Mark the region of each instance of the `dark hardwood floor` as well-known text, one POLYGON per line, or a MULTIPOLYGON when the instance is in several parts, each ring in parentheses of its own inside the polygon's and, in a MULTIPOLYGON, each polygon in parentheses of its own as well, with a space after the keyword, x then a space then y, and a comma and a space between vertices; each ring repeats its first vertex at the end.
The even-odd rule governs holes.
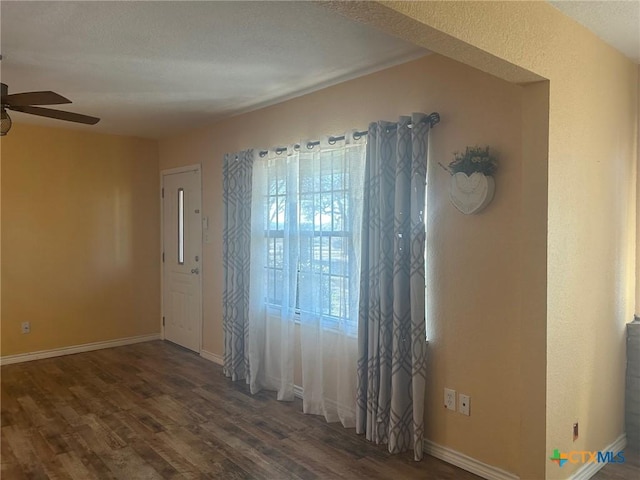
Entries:
POLYGON ((389 455, 383 446, 376 446, 338 424, 327 424, 322 417, 301 414, 301 401, 289 403, 279 402, 268 392, 252 396, 243 382, 231 382, 223 376, 221 367, 170 343, 152 342, 6 366, 1 368, 1 476, 2 480, 47 478, 100 479, 333 479, 436 479, 475 480, 479 477, 431 457, 415 463, 411 454, 389 455))
POLYGON ((591 480, 635 480, 640 479, 640 450, 630 450, 628 448, 624 450, 625 456, 625 462, 620 464, 608 464, 592 477, 591 480))
MULTIPOLYGON (((421 462, 414 462, 411 454, 389 455, 384 446, 374 445, 338 424, 327 424, 322 417, 301 414, 301 401, 289 403, 277 402, 273 393, 267 392, 252 396, 243 382, 233 383, 223 376, 221 367, 173 344, 158 341, 1 367, 1 415, 0 476, 3 480, 36 479, 206 479, 425 479, 478 480, 477 476, 429 456, 421 462)), ((638 479, 638 458, 634 457, 624 465, 609 465, 598 473, 597 480, 638 479)))

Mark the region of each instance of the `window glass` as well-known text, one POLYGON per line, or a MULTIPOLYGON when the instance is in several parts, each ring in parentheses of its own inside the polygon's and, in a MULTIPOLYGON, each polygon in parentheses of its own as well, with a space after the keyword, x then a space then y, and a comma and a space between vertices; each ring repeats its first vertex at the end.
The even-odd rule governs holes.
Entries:
POLYGON ((178 216, 178 254, 177 256, 179 264, 184 264, 184 189, 179 187, 177 198, 178 206, 177 204, 178 216))
POLYGON ((350 187, 353 167, 359 172, 363 169, 364 143, 350 148, 344 145, 322 151, 318 148, 312 151, 305 149, 290 161, 281 156, 265 161, 266 195, 264 199, 265 238, 266 300, 273 307, 283 307, 283 287, 289 260, 296 258, 295 296, 291 297, 297 312, 321 317, 325 328, 335 328, 349 324, 348 330, 355 334, 358 316, 353 312, 354 299, 350 297, 359 293, 352 288, 359 274, 355 260, 353 238, 354 219, 350 218, 351 204, 353 197, 350 187))

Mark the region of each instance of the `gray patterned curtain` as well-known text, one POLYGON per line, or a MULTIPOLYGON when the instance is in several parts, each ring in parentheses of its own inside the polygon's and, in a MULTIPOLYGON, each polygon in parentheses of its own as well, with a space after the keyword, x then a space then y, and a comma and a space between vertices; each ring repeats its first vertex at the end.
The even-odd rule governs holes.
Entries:
POLYGON ((248 150, 224 156, 224 214, 223 247, 224 284, 223 297, 223 322, 225 349, 224 354, 224 374, 234 380, 245 379, 249 374, 248 335, 249 331, 248 316, 249 309, 251 220, 252 177, 254 150, 248 150))
POLYGON ((414 114, 412 118, 402 116, 397 124, 382 121, 370 124, 368 132, 363 217, 361 285, 359 313, 356 428, 358 433, 365 433, 367 439, 376 443, 387 443, 389 452, 396 453, 413 449, 415 461, 423 457, 424 417, 424 399, 426 368, 424 251, 425 245, 424 207, 429 123, 423 122, 424 114, 414 114))

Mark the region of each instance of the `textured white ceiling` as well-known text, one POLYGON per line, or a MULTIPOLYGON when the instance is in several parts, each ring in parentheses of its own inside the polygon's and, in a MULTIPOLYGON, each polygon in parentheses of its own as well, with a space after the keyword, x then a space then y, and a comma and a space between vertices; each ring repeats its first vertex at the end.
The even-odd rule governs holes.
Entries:
MULTIPOLYGON (((100 117, 102 122, 93 127, 77 126, 82 129, 155 138, 208 124, 222 117, 253 109, 425 55, 427 51, 350 20, 309 2, 161 2, 33 2, 0 1, 1 24, 0 46, 3 57, 0 68, 1 81, 9 85, 9 93, 38 90, 52 90, 71 99, 74 104, 58 108, 100 117)), ((74 124, 10 112, 15 121, 70 127, 74 124)))
MULTIPOLYGON (((98 126, 88 127, 11 112, 13 120, 155 138, 209 124, 223 117, 254 109, 416 58, 429 52, 371 28, 354 22, 310 2, 129 1, 1 1, 0 6, 0 77, 12 93, 36 90, 53 90, 71 99, 74 104, 60 108, 102 118, 98 126)), ((640 63, 640 0, 624 1, 554 1, 550 3, 578 21, 635 61, 640 63)))
POLYGON ((624 54, 635 62, 640 64, 640 0, 633 0, 617 1, 613 0, 603 1, 592 1, 565 0, 561 1, 550 1, 549 3, 590 30, 603 40, 624 54))

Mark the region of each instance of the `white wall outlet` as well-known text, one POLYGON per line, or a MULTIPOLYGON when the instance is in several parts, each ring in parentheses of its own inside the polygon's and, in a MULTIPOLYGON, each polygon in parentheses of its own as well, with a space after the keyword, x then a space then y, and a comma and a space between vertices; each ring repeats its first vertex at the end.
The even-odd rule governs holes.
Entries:
POLYGON ((463 394, 459 394, 458 403, 458 411, 462 414, 468 416, 470 415, 470 396, 463 394))
POLYGON ((21 325, 21 333, 24 334, 29 334, 30 332, 30 322, 26 321, 28 322, 22 322, 21 325))
POLYGON ((455 411, 456 409, 456 391, 445 387, 444 392, 444 404, 445 408, 451 410, 455 411))

